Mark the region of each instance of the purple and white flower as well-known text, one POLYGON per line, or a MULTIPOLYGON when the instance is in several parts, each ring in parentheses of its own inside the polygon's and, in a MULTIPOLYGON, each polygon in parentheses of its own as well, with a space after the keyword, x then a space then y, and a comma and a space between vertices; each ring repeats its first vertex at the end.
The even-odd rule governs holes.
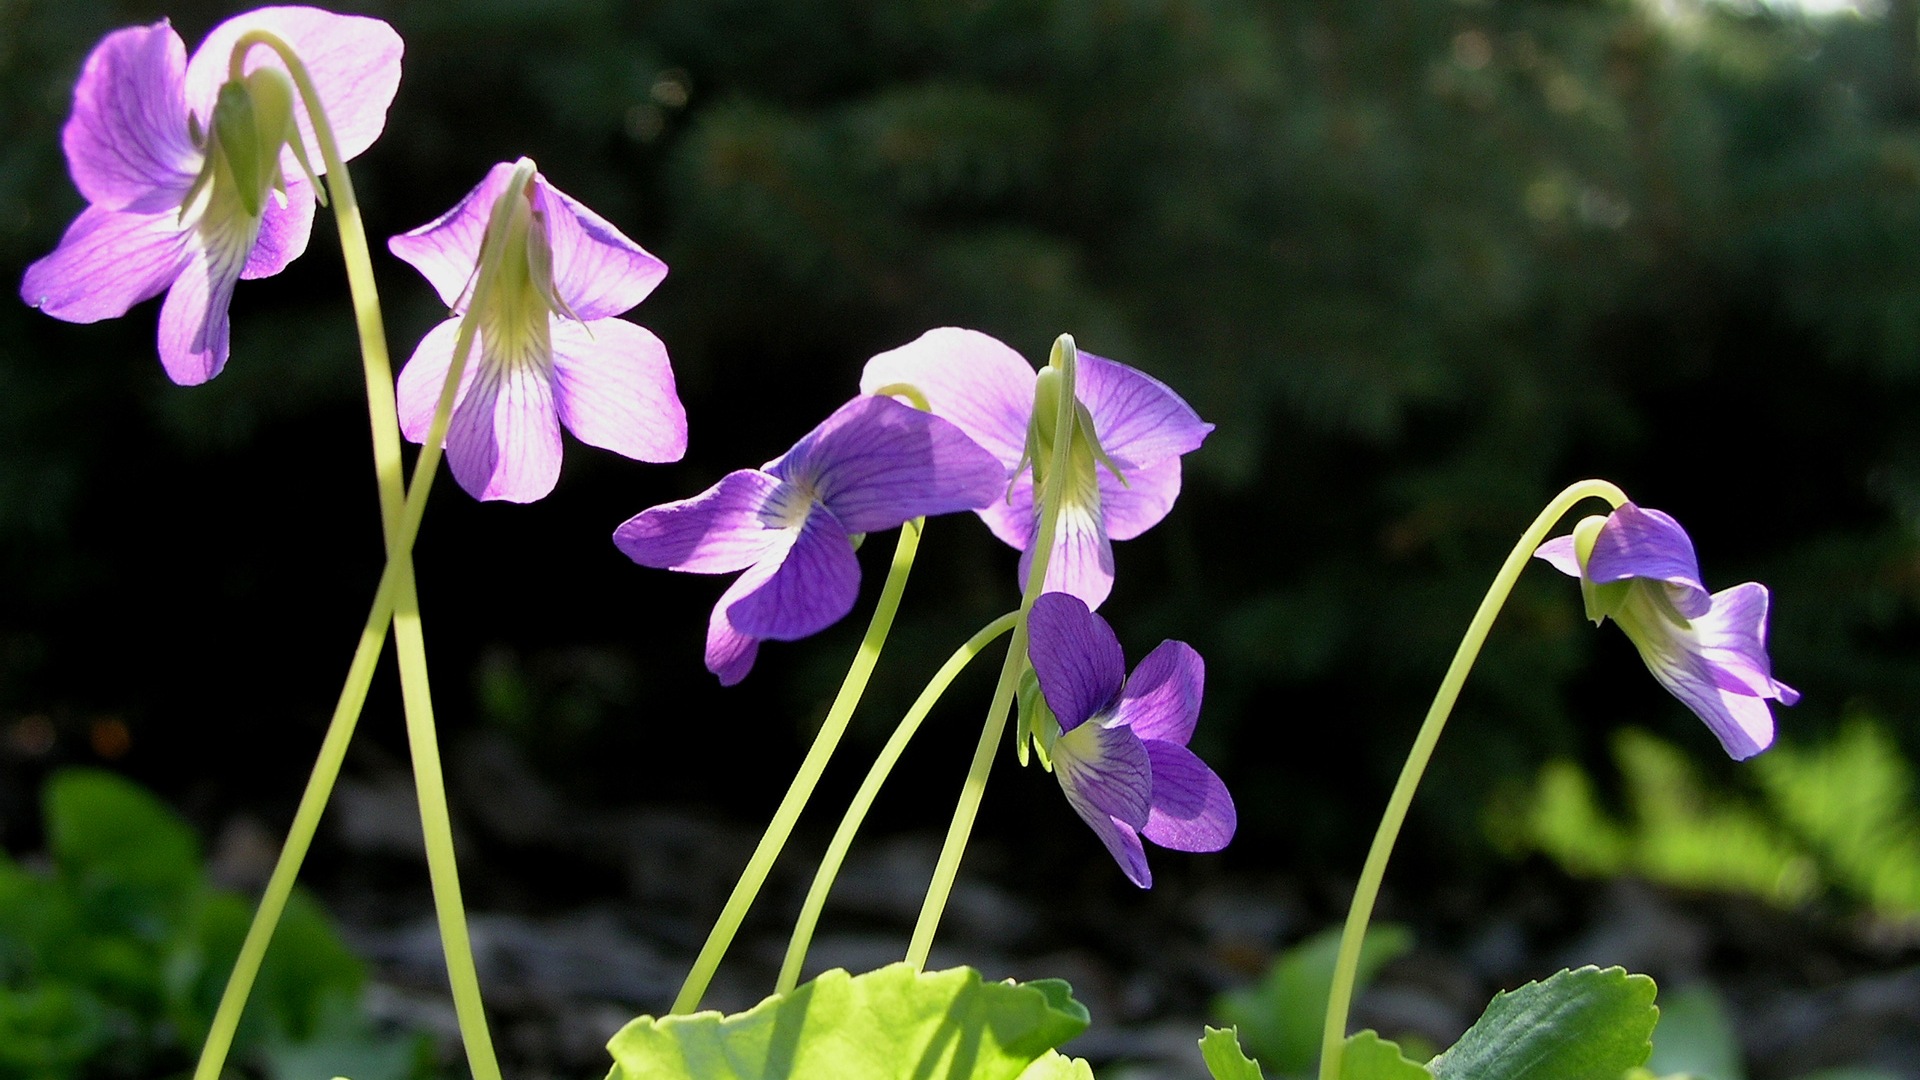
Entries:
POLYGON ((583 442, 649 463, 678 460, 686 449, 686 421, 665 347, 652 332, 616 317, 644 300, 666 274, 667 266, 588 208, 557 190, 525 160, 497 165, 458 205, 435 221, 389 241, 390 249, 426 276, 455 314, 425 336, 398 377, 397 396, 402 430, 415 443, 427 439, 463 319, 478 318, 477 346, 464 368, 444 442, 450 467, 459 484, 478 499, 534 502, 552 491, 560 472, 562 425, 583 442), (478 279, 491 270, 481 310, 469 310, 478 279))
POLYGON ((67 322, 88 323, 123 315, 135 304, 166 291, 157 337, 160 356, 169 378, 182 385, 200 384, 220 372, 230 353, 229 305, 235 281, 273 276, 306 249, 316 199, 307 175, 325 171, 305 110, 295 106, 283 62, 269 47, 255 46, 246 55, 244 80, 229 81, 229 54, 241 35, 267 30, 291 46, 310 73, 344 161, 362 153, 380 135, 399 80, 402 41, 386 22, 306 7, 268 7, 237 16, 217 26, 191 57, 167 21, 113 31, 95 47, 82 68, 62 142, 74 182, 89 203, 52 253, 28 267, 20 291, 25 302, 67 322))
MULTIPOLYGON (((1043 588, 1071 593, 1096 609, 1111 592, 1115 569, 1110 541, 1135 538, 1167 515, 1181 488, 1180 456, 1197 449, 1214 426, 1201 420, 1188 404, 1162 382, 1125 365, 1083 352, 1078 354, 1076 396, 1095 432, 1077 432, 1069 457, 1069 477, 1043 588)), ((862 373, 861 390, 870 394, 890 385, 909 384, 925 397, 933 413, 954 423, 999 459, 1008 474, 1002 497, 976 511, 996 536, 1023 553, 1018 573, 1024 583, 1038 526, 1032 473, 1023 467, 1035 408, 1036 371, 1009 346, 983 333, 956 328, 938 328, 903 346, 871 358, 862 373)))
POLYGON ((1682 527, 1668 514, 1626 503, 1604 518, 1593 516, 1580 521, 1571 534, 1547 541, 1534 554, 1565 574, 1580 579, 1588 616, 1597 625, 1610 616, 1630 638, 1656 680, 1702 719, 1736 761, 1754 756, 1772 745, 1776 728, 1768 701, 1791 705, 1800 698, 1797 691, 1772 677, 1766 647, 1769 594, 1765 586, 1750 582, 1709 595, 1701 580, 1693 545, 1682 527))
POLYGON ((1141 837, 1169 849, 1194 852, 1218 851, 1230 841, 1238 822, 1235 807, 1223 781, 1187 747, 1196 726, 1203 692, 1204 664, 1199 654, 1183 642, 1165 641, 1146 656, 1128 677, 1121 648, 1110 626, 1075 595, 1051 591, 1037 598, 1029 615, 1029 658, 1058 731, 1035 731, 1072 809, 1091 827, 1131 881, 1144 889, 1152 884, 1141 837))
POLYGON ((740 682, 752 667, 761 640, 796 640, 820 631, 846 615, 855 603, 860 578, 853 537, 894 527, 914 518, 981 507, 1002 493, 1006 474, 998 461, 950 423, 887 397, 865 396, 845 404, 788 451, 761 468, 731 472, 701 495, 651 508, 623 523, 614 533, 614 544, 640 565, 697 573, 745 572, 723 593, 709 620, 705 664, 726 686, 740 682))

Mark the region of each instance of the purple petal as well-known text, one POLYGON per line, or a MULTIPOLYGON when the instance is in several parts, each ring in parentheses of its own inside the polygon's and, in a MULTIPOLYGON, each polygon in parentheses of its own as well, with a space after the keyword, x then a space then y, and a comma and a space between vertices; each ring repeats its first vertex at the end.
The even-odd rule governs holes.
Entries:
POLYGON ((415 267, 430 283, 450 310, 464 310, 466 290, 474 274, 488 220, 515 167, 513 163, 502 162, 492 167, 482 181, 451 209, 433 221, 389 240, 389 251, 415 267))
POLYGON ((1230 795, 1220 778, 1185 746, 1149 738, 1143 742, 1150 760, 1152 775, 1152 803, 1149 817, 1142 829, 1145 838, 1162 847, 1181 851, 1202 852, 1222 850, 1231 839, 1237 826, 1237 814, 1230 795))
MULTIPOLYGON (((444 320, 425 335, 399 374, 396 387, 396 401, 401 429, 407 440, 424 444, 445 382, 462 319, 455 317, 444 320)), ((480 344, 477 340, 471 343, 460 390, 456 394, 456 404, 470 392, 479 363, 478 358, 480 344)))
MULTIPOLYGON (((214 28, 188 61, 185 80, 185 102, 205 126, 209 121, 219 88, 227 81, 231 49, 243 34, 256 30, 268 31, 287 43, 308 70, 344 162, 365 151, 380 136, 399 81, 403 42, 391 26, 379 19, 338 14, 311 7, 264 7, 233 17, 214 28)), ((307 149, 308 160, 318 174, 326 170, 304 103, 295 108, 295 119, 307 149)), ((270 48, 259 44, 248 51, 243 70, 247 73, 267 65, 285 71, 285 64, 270 48)), ((302 173, 290 151, 283 151, 281 169, 289 179, 302 173)))
POLYGON ((179 385, 198 385, 218 374, 229 357, 229 310, 233 287, 239 278, 251 246, 247 236, 230 234, 211 237, 209 243, 194 250, 164 300, 160 318, 158 344, 162 363, 170 378, 179 385))
POLYGON ((1124 655, 1114 633, 1105 620, 1093 614, 1079 598, 1063 593, 1047 592, 1036 598, 1028 618, 1029 645, 1027 649, 1045 699, 1065 732, 1072 732, 1088 719, 1107 710, 1119 696, 1125 676, 1124 655))
POLYGON ((1128 724, 1142 739, 1163 741, 1184 746, 1190 741, 1200 711, 1204 685, 1204 662, 1196 651, 1183 642, 1169 640, 1163 642, 1143 659, 1128 678, 1115 712, 1116 719, 1128 724))
POLYGON ((1682 616, 1692 619, 1707 613, 1710 598, 1701 580, 1694 549, 1687 534, 1671 516, 1656 510, 1645 510, 1627 502, 1614 510, 1598 533, 1585 567, 1589 580, 1601 585, 1638 577, 1668 584, 1668 596, 1682 616))
POLYGON ((723 686, 737 685, 749 673, 757 657, 759 639, 742 633, 728 622, 726 613, 735 601, 764 582, 765 577, 777 569, 777 563, 769 563, 748 570, 724 592, 711 613, 705 650, 705 667, 716 675, 723 686))
POLYGON ((1710 612, 1692 622, 1703 657, 1717 672, 1716 684, 1724 689, 1777 700, 1788 706, 1798 702, 1799 692, 1771 677, 1766 637, 1770 598, 1765 586, 1750 582, 1713 594, 1710 612))
MULTIPOLYGON (((1111 547, 1097 506, 1069 503, 1061 508, 1056 527, 1056 541, 1050 554, 1044 585, 1044 590, 1070 593, 1096 609, 1111 593, 1115 571, 1111 547)), ((1019 579, 1024 585, 1029 573, 1033 550, 1031 543, 1019 560, 1019 579)))
POLYGON ((768 463, 765 470, 813 490, 849 532, 864 533, 891 528, 913 518, 985 506, 1003 492, 1004 467, 951 423, 887 397, 858 397, 844 405, 778 459, 768 463))
POLYGON ((1655 678, 1706 723, 1732 758, 1745 760, 1772 744, 1775 726, 1767 701, 1777 699, 1788 705, 1798 700, 1799 693, 1771 678, 1764 646, 1767 595, 1764 587, 1750 582, 1714 596, 1710 612, 1691 623, 1676 622, 1648 598, 1620 607, 1615 620, 1627 633, 1655 678))
POLYGON ((624 522, 614 533, 614 543, 635 562, 645 566, 698 573, 725 573, 741 570, 771 558, 792 544, 791 530, 770 519, 769 508, 774 506, 783 482, 757 469, 732 472, 699 496, 650 508, 624 522))
POLYGON ((1110 540, 1128 540, 1133 539, 1164 518, 1176 500, 1181 488, 1181 466, 1179 456, 1173 456, 1155 465, 1127 469, 1125 485, 1104 466, 1096 466, 1105 531, 1110 540))
POLYGON ((1574 535, 1568 534, 1548 540, 1539 546, 1534 553, 1534 557, 1541 559, 1567 576, 1578 578, 1582 575, 1578 560, 1574 535))
POLYGON ((269 193, 249 256, 240 276, 248 281, 278 274, 288 263, 303 253, 309 240, 314 213, 315 201, 311 187, 304 179, 288 179, 284 198, 277 193, 269 193))
POLYGON ((1188 404, 1161 381, 1130 367, 1083 351, 1078 355, 1076 396, 1087 408, 1103 448, 1124 468, 1150 466, 1197 449, 1214 426, 1201 420, 1188 404))
POLYGON ((177 212, 138 214, 91 206, 72 222, 55 251, 28 266, 21 287, 22 300, 57 318, 78 324, 123 316, 131 306, 161 293, 177 278, 190 258, 189 249, 194 246, 194 232, 180 229, 177 212))
POLYGON ((646 251, 590 209, 553 187, 537 174, 532 186, 534 208, 545 219, 553 258, 553 285, 556 293, 581 319, 589 321, 611 317, 631 309, 651 293, 667 273, 666 264, 646 251))
POLYGON ((550 378, 540 365, 525 358, 504 358, 482 354, 473 378, 454 408, 446 439, 446 458, 458 483, 477 499, 534 502, 550 493, 558 480, 562 456, 560 431, 550 378))
MULTIPOLYGON (((1038 526, 1032 500, 1032 485, 1030 471, 1024 471, 1009 484, 1003 483, 993 500, 975 511, 996 537, 1016 550, 1026 551, 1038 526)), ((1024 579, 1024 568, 1020 575, 1024 579)))
POLYGON ((1010 470, 1022 457, 1034 401, 1035 371, 1018 353, 999 341, 981 332, 948 327, 930 330, 908 344, 872 357, 863 370, 860 386, 862 394, 873 394, 889 384, 910 383, 926 396, 934 414, 952 422, 1010 470))
POLYGON ((664 462, 680 460, 686 450, 686 419, 664 345, 649 331, 620 319, 599 319, 585 325, 558 318, 549 320, 556 401, 562 423, 584 442, 641 461, 664 462))
POLYGON ((850 612, 857 597, 860 571, 851 540, 844 528, 824 508, 813 506, 798 530, 785 530, 793 542, 763 584, 742 596, 726 609, 727 621, 741 632, 760 639, 797 640, 830 626, 850 612))
POLYGON ((1098 724, 1086 724, 1062 736, 1054 745, 1054 772, 1071 807, 1092 829, 1132 882, 1143 888, 1151 886, 1151 877, 1137 831, 1151 813, 1152 768, 1144 746, 1125 726, 1108 727, 1098 724))
POLYGON ((75 184, 89 202, 107 209, 145 213, 178 210, 204 159, 189 137, 183 83, 186 60, 184 44, 166 21, 147 26, 127 28, 110 33, 89 55, 75 88, 73 111, 62 133, 63 145, 75 184))

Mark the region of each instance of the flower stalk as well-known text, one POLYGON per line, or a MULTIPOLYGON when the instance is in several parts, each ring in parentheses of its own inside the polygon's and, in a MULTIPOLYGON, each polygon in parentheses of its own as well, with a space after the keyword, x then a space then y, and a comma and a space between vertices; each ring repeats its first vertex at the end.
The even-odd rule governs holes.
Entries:
POLYGON ((1416 790, 1465 681, 1496 618, 1523 569, 1556 523, 1574 506, 1589 498, 1602 498, 1616 508, 1628 500, 1617 486, 1602 480, 1585 480, 1569 486, 1553 498, 1524 532, 1500 568, 1471 621, 1436 694, 1392 792, 1357 883, 1340 941, 1324 1024, 1318 1080, 1337 1080, 1340 1074, 1347 1025, 1364 938, 1389 859, 1416 790))

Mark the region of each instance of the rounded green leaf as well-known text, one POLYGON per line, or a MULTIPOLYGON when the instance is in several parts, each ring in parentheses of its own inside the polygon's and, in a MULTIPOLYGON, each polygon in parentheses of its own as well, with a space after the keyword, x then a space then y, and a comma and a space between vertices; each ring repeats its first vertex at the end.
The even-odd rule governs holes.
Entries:
POLYGON ((1618 967, 1568 970, 1495 996, 1480 1018, 1454 1046, 1433 1059, 1428 1068, 1438 1080, 1612 1080, 1647 1061, 1652 1049, 1651 1038, 1660 1011, 1654 1005, 1656 990, 1653 980, 1618 967))

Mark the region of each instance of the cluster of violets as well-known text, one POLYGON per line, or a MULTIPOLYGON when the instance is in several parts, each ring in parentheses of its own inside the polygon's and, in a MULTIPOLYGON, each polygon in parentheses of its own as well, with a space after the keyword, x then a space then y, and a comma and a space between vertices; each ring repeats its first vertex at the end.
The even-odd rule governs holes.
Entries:
MULTIPOLYGON (((867 361, 854 396, 772 462, 729 473, 703 493, 641 511, 614 530, 613 543, 640 566, 734 576, 709 616, 704 663, 727 686, 748 676, 762 642, 804 639, 846 616, 857 602, 861 537, 938 515, 970 511, 1020 556, 1010 592, 1028 592, 1026 662, 1043 704, 1022 711, 1021 758, 1030 745, 1131 882, 1151 885, 1142 840, 1179 851, 1218 851, 1234 835, 1235 807, 1221 779, 1188 748, 1203 700, 1204 662, 1187 644, 1163 641, 1128 674, 1120 642, 1097 610, 1115 589, 1114 542, 1136 537, 1168 515, 1181 489, 1181 457, 1199 448, 1213 428, 1163 382, 1114 360, 1078 353, 1065 407, 1057 369, 1036 370, 1012 348, 979 331, 941 327, 867 361), (1028 590, 1028 568, 1045 549, 1045 581, 1028 590), (1062 449, 1056 416, 1071 414, 1062 449)), ((385 22, 302 7, 257 9, 219 25, 190 57, 168 22, 114 31, 86 58, 62 140, 74 182, 88 203, 54 250, 25 271, 24 301, 68 322, 110 319, 163 292, 157 350, 168 377, 185 386, 212 379, 229 360, 229 305, 237 280, 273 276, 305 249, 327 164, 351 159, 376 141, 399 83, 400 39, 385 22), (288 47, 306 66, 302 80, 258 34, 288 47), (307 118, 324 109, 331 137, 307 118)), ((652 463, 681 457, 688 427, 664 344, 622 317, 662 282, 667 266, 522 160, 501 163, 441 218, 390 240, 389 249, 422 273, 450 310, 413 350, 395 392, 401 432, 424 443, 442 419, 446 457, 457 483, 477 499, 531 502, 553 491, 562 464, 562 427, 587 444, 652 463)), ((1539 547, 1537 556, 1580 581, 1589 617, 1621 626, 1659 682, 1702 719, 1733 758, 1748 758, 1773 742, 1771 702, 1794 703, 1798 693, 1772 677, 1765 649, 1768 591, 1753 582, 1709 594, 1687 535, 1669 515, 1626 503, 1539 547)))

